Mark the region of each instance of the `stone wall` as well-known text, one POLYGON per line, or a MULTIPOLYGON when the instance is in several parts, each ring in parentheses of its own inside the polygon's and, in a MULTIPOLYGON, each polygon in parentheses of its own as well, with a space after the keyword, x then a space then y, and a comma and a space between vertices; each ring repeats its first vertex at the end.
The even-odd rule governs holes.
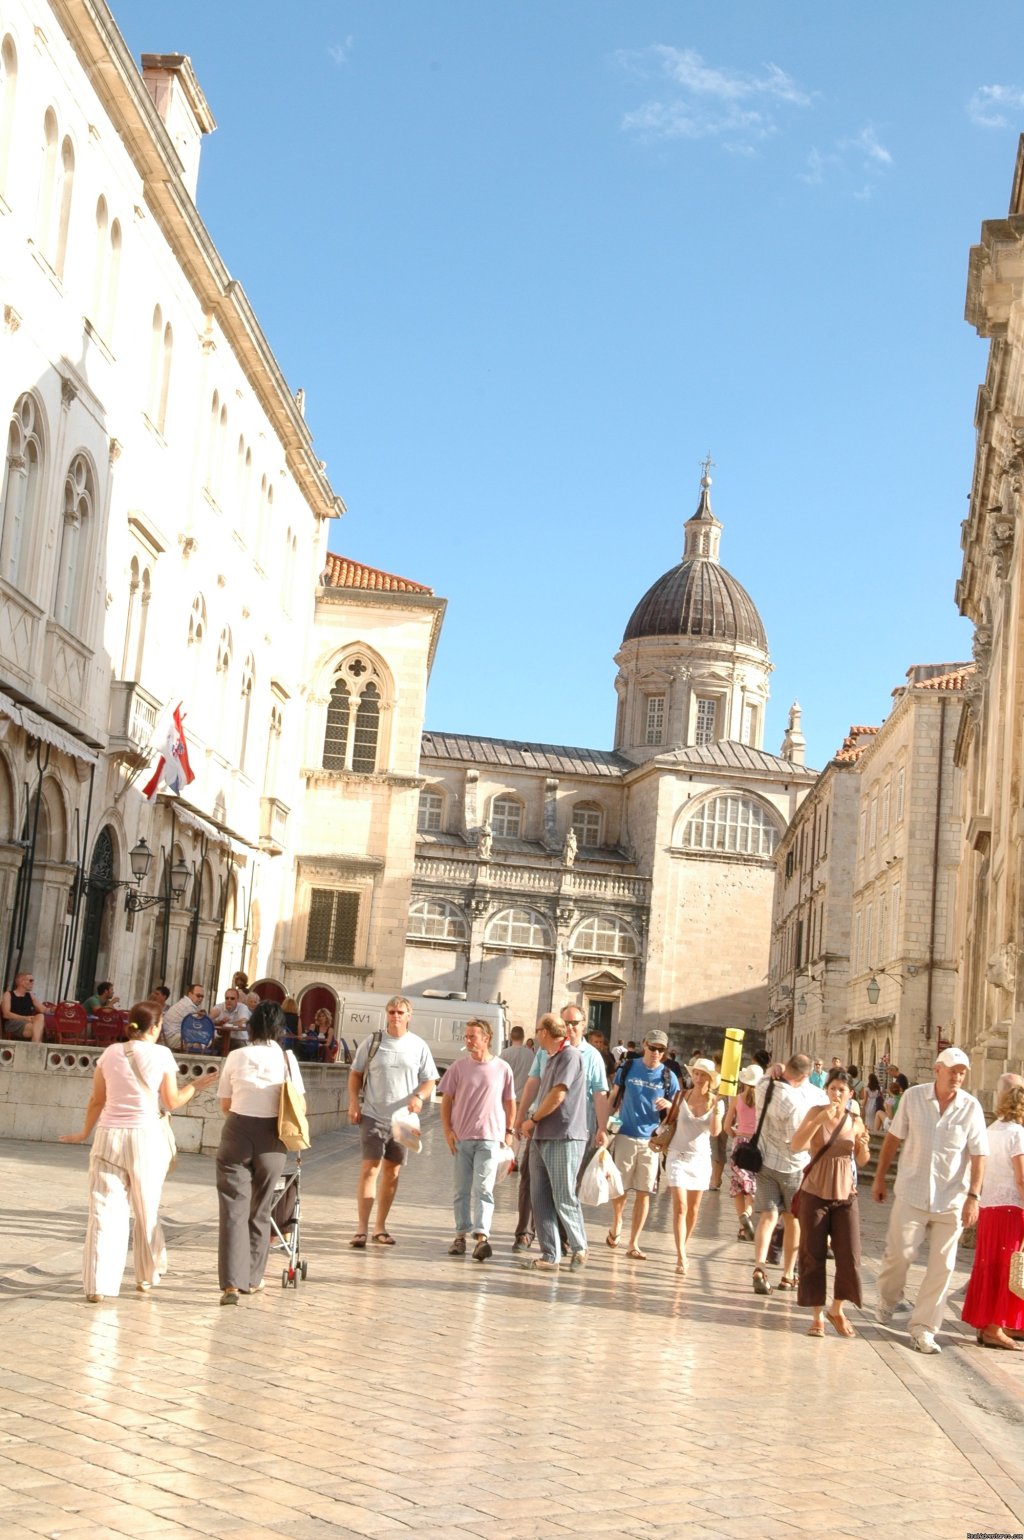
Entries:
MULTIPOLYGON (((55 1143, 60 1135, 80 1129, 92 1084, 94 1065, 102 1050, 83 1047, 60 1047, 4 1040, 0 1045, 0 1136, 55 1143)), ((347 1123, 347 1069, 341 1066, 303 1065, 302 1072, 312 1139, 347 1123)), ((178 1149, 186 1153, 213 1152, 218 1145, 223 1121, 214 1086, 172 1117, 178 1149)), ((209 1069, 209 1058, 176 1055, 180 1074, 188 1081, 209 1069)))

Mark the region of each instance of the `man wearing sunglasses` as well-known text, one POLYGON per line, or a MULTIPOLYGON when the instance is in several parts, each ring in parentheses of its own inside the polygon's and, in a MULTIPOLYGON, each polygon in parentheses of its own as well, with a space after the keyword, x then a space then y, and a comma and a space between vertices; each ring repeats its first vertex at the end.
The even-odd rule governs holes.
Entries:
POLYGON ((627 1254, 632 1259, 647 1260, 638 1243, 648 1216, 651 1196, 657 1189, 659 1155, 650 1148, 649 1140, 679 1089, 679 1078, 663 1064, 669 1041, 664 1032, 655 1030, 646 1034, 641 1055, 626 1062, 615 1075, 612 1112, 622 1120, 613 1144, 613 1157, 623 1181, 623 1195, 613 1200, 613 1220, 605 1242, 610 1248, 617 1248, 620 1240, 624 1208, 630 1191, 634 1194, 630 1239, 627 1254))

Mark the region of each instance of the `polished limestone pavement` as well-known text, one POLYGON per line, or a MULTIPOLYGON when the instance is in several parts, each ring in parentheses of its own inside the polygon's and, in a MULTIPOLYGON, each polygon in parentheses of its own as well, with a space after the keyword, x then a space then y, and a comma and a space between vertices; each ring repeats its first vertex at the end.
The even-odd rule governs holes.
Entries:
MULTIPOLYGON (((642 1263, 604 1246, 607 1211, 590 1211, 591 1259, 583 1271, 550 1277, 524 1271, 510 1251, 515 1178, 500 1187, 494 1257, 484 1264, 449 1257, 451 1160, 432 1116, 422 1155, 411 1158, 390 1223, 397 1246, 351 1251, 357 1147, 352 1130, 326 1137, 304 1160, 303 1225, 308 1281, 286 1293, 273 1255, 266 1290, 230 1310, 219 1308, 212 1162, 183 1157, 164 1194, 172 1268, 159 1290, 89 1306, 79 1283, 87 1150, 7 1141, 0 1145, 0 1408, 0 1536, 98 1540, 102 1537, 232 1536, 232 1540, 352 1536, 526 1540, 535 1536, 793 1537, 892 1536, 939 1540, 1024 1533, 1024 1356, 981 1351, 966 1328, 954 1321, 938 1358, 911 1353, 906 1337, 853 1310, 857 1339, 808 1339, 805 1315, 787 1294, 752 1295, 749 1242, 738 1241, 732 1203, 724 1192, 706 1198, 686 1280, 675 1274, 666 1197, 657 1199, 642 1263)), ((880 1250, 884 1213, 864 1199, 867 1298, 880 1250)))

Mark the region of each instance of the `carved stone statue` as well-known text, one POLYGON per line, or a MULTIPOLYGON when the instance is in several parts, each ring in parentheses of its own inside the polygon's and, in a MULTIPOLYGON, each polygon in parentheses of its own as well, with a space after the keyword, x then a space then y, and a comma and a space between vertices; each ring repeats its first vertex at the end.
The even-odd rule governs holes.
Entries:
POLYGON ((563 851, 563 860, 565 865, 571 868, 574 864, 577 855, 578 843, 577 837, 574 829, 570 828, 567 835, 563 851))
POLYGON ((492 829, 490 823, 486 822, 480 828, 478 833, 477 846, 479 856, 485 860, 490 859, 492 848, 492 829))

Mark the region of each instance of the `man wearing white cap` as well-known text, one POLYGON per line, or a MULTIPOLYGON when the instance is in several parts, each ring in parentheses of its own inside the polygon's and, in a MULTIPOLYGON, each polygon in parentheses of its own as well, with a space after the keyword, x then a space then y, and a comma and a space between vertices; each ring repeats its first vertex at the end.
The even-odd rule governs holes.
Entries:
POLYGON ((878 1280, 877 1321, 888 1325, 900 1304, 909 1267, 926 1238, 928 1245, 926 1268, 908 1326, 915 1349, 930 1354, 941 1352, 935 1336, 941 1324, 955 1264, 957 1245, 963 1226, 975 1223, 988 1146, 984 1115, 977 1099, 962 1089, 970 1064, 963 1050, 951 1047, 938 1054, 934 1070, 934 1083, 911 1086, 901 1098, 883 1143, 872 1188, 874 1200, 884 1202, 887 1196, 886 1174, 898 1148, 900 1153, 885 1252, 878 1280))

